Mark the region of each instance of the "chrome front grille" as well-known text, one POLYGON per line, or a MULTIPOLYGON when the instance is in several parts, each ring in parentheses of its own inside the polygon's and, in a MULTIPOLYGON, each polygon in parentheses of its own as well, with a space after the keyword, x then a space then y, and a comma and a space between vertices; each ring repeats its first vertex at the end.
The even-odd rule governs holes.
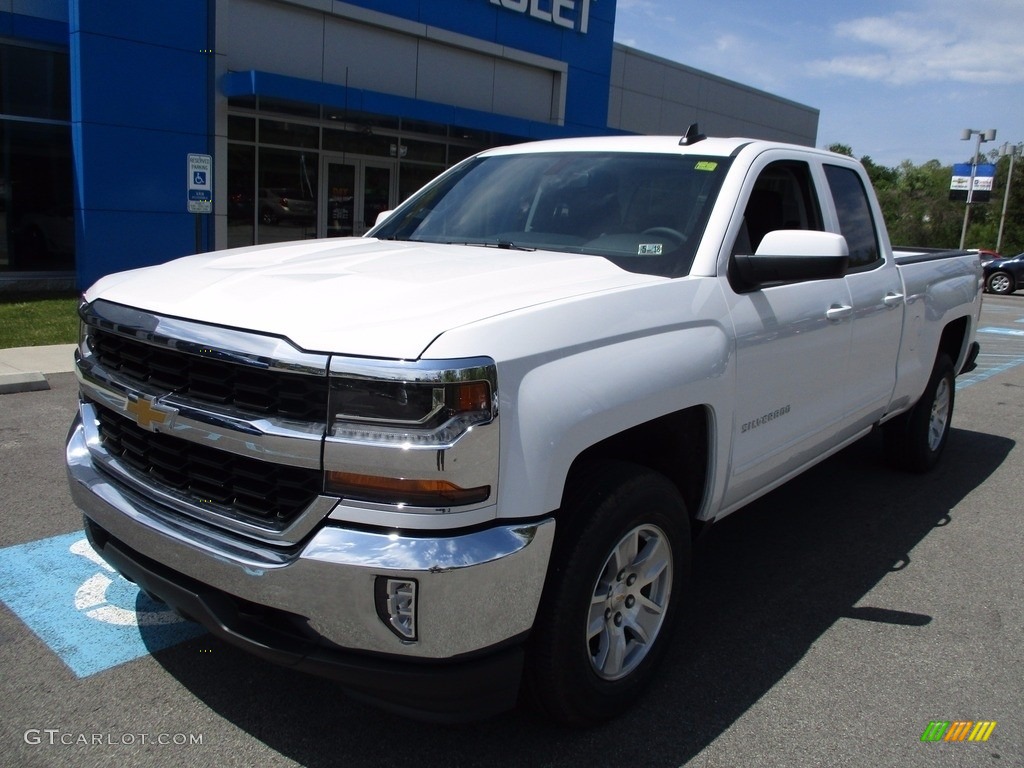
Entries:
POLYGON ((326 420, 328 388, 324 377, 310 374, 300 374, 277 370, 262 370, 257 367, 183 352, 172 346, 158 346, 97 328, 89 328, 88 346, 96 362, 105 370, 135 384, 260 417, 276 417, 300 421, 319 422, 326 420))
POLYGON ((194 504, 277 529, 285 528, 318 496, 322 488, 322 473, 316 470, 270 463, 178 439, 170 435, 147 431, 128 419, 105 408, 97 408, 98 428, 102 446, 106 452, 130 467, 145 482, 183 495, 194 504))
POLYGON ((338 501, 323 494, 322 449, 328 409, 328 355, 304 352, 286 339, 150 313, 101 300, 80 307, 83 326, 77 357, 82 419, 94 460, 119 487, 151 499, 168 515, 190 517, 237 534, 275 544, 294 543, 310 533, 338 501))

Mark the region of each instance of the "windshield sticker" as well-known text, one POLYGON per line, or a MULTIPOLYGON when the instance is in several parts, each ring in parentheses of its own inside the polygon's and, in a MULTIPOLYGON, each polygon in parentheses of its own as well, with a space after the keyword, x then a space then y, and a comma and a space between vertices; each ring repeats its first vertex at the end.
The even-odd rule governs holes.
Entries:
POLYGON ((700 161, 695 164, 695 170, 700 171, 713 171, 717 169, 718 163, 713 161, 700 161))
POLYGON ((663 251, 663 244, 659 243, 654 244, 639 244, 638 249, 638 256, 653 256, 662 255, 663 251))

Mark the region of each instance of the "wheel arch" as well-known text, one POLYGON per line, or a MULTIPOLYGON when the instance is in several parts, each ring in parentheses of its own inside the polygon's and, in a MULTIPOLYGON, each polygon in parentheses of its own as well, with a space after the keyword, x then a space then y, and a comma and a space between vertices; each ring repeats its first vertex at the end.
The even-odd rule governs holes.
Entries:
POLYGON ((936 359, 943 354, 947 355, 954 364, 954 370, 959 372, 967 360, 968 351, 968 317, 964 316, 953 320, 944 327, 939 343, 936 359))
POLYGON ((565 500, 577 483, 586 482, 587 475, 606 462, 623 462, 652 470, 668 478, 680 493, 686 507, 691 534, 702 526, 697 518, 704 504, 709 481, 712 438, 712 419, 710 409, 705 406, 693 406, 640 424, 608 437, 582 451, 573 461, 567 474, 562 497, 562 509, 566 508, 565 500))

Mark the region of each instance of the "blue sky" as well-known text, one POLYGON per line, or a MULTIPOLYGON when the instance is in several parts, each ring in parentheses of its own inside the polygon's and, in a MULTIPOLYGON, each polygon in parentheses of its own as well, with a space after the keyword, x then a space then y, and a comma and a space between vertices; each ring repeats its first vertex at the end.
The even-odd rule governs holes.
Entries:
POLYGON ((969 160, 975 143, 959 140, 963 128, 998 129, 996 141, 982 145, 982 151, 1024 141, 1024 0, 859 0, 855 2, 839 0, 724 0, 720 2, 681 3, 677 0, 617 0, 615 41, 819 109, 818 147, 837 142, 850 145, 858 158, 867 155, 880 165, 895 166, 907 159, 919 164, 934 158, 946 165, 969 160))

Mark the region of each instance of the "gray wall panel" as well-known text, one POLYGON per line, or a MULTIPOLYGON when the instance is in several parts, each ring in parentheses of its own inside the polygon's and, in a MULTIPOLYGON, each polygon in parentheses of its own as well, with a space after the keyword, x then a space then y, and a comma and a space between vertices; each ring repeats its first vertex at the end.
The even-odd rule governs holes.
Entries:
POLYGON ((664 74, 664 89, 661 95, 667 100, 689 104, 695 104, 699 102, 702 86, 705 81, 704 77, 694 71, 668 68, 664 74))
POLYGON ((454 103, 459 106, 486 111, 491 111, 495 72, 495 61, 489 57, 427 41, 420 41, 417 75, 417 98, 440 103, 454 103))
MULTIPOLYGON (((224 0, 218 30, 218 47, 225 55, 225 67, 232 70, 254 69, 483 111, 545 122, 558 115, 562 94, 557 62, 529 61, 456 35, 408 21, 394 20, 385 14, 311 1, 306 5, 268 0, 224 0)), ((680 133, 695 120, 707 134, 742 135, 813 145, 817 139, 818 110, 615 43, 613 49, 609 89, 608 128, 635 133, 680 133)))
POLYGON ((699 122, 702 132, 710 135, 744 136, 812 145, 816 143, 819 113, 816 109, 673 62, 616 44, 613 53, 608 120, 609 128, 641 134, 681 134, 691 122, 699 122))
POLYGON ((658 134, 683 136, 689 125, 695 122, 700 123, 702 132, 704 129, 704 123, 701 119, 701 111, 691 104, 667 101, 663 102, 658 134))
POLYGON ((662 133, 661 120, 661 112, 662 102, 658 97, 627 90, 622 90, 622 122, 625 129, 636 133, 653 135, 662 133))
POLYGON ((228 66, 235 71, 255 69, 296 77, 321 80, 323 57, 323 15, 313 11, 261 0, 233 0, 228 6, 228 18, 219 22, 218 33, 221 37, 220 45, 228 55, 228 66))
POLYGON ((327 33, 324 37, 324 80, 356 88, 379 91, 411 98, 416 96, 418 41, 400 33, 329 17, 326 24, 327 33))
POLYGON ((621 123, 621 118, 623 95, 623 89, 613 87, 610 92, 609 97, 609 125, 616 125, 621 123))
POLYGON ((610 87, 613 89, 617 87, 621 88, 623 84, 625 76, 625 65, 627 56, 619 55, 617 51, 613 51, 612 61, 610 75, 610 87))
POLYGON ((496 61, 495 66, 495 75, 493 89, 493 111, 502 114, 516 115, 543 122, 550 121, 552 117, 553 91, 555 76, 552 72, 506 61, 496 61))
POLYGON ((559 76, 565 65, 536 55, 519 52, 378 12, 324 0, 224 0, 218 31, 218 49, 225 54, 225 69, 240 71, 252 69, 443 104, 549 123, 563 108, 559 76))
POLYGON ((658 97, 662 97, 664 92, 664 78, 666 67, 658 61, 637 56, 629 56, 625 58, 623 80, 622 87, 627 90, 658 97))

